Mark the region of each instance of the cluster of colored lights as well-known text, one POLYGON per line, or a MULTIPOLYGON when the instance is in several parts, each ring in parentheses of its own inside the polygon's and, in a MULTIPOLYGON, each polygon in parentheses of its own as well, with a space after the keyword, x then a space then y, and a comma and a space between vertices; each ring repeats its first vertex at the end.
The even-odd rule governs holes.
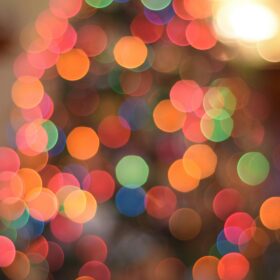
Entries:
POLYGON ((280 38, 280 26, 278 16, 280 7, 278 2, 274 1, 240 0, 229 1, 225 0, 221 0, 214 4, 214 18, 215 28, 221 39, 224 43, 237 46, 251 46, 251 54, 254 59, 258 57, 266 61, 275 63, 280 61, 280 52, 276 46, 279 42, 280 38))
POLYGON ((64 279, 89 280, 129 279, 177 280, 182 279, 207 280, 246 280, 270 245, 279 240, 280 218, 280 197, 276 195, 253 193, 265 188, 273 169, 267 158, 264 123, 269 113, 264 95, 252 91, 240 77, 225 77, 221 73, 230 57, 219 43, 211 23, 212 5, 210 0, 50 0, 49 7, 38 16, 34 24, 22 31, 21 44, 24 50, 15 60, 14 71, 16 78, 11 90, 11 96, 15 106, 11 112, 8 130, 9 147, 0 147, 0 266, 7 279, 56 279, 63 270, 64 279), (141 233, 140 240, 130 236, 137 233, 130 228, 133 222, 141 233), (182 245, 169 249, 175 241, 182 245), (129 268, 121 270, 126 258, 130 260, 124 265, 129 268), (152 261, 145 266, 144 258, 152 261), (252 205, 251 197, 257 202, 252 205))

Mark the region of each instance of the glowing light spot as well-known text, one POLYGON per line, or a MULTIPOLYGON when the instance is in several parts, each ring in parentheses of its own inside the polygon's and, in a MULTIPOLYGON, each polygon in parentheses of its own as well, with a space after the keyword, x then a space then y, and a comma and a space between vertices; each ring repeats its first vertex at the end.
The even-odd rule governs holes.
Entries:
POLYGON ((156 125, 162 131, 171 133, 177 131, 182 128, 183 125, 186 117, 186 114, 182 112, 177 110, 172 104, 169 99, 167 99, 159 102, 154 109, 153 114, 153 118, 156 125))
POLYGON ((100 123, 98 129, 98 135, 102 144, 110 148, 119 148, 123 146, 129 141, 130 135, 131 134, 129 125, 127 121, 123 118, 118 116, 110 115, 103 119, 100 123))
POLYGON ((114 0, 86 0, 86 3, 91 6, 95 8, 104 8, 110 5, 113 1, 114 0))
POLYGON ((188 46, 189 44, 189 43, 186 38, 185 33, 186 28, 189 22, 176 17, 175 17, 170 21, 168 22, 166 30, 169 40, 176 45, 181 46, 188 46))
POLYGON ((146 209, 148 214, 155 218, 160 219, 164 219, 170 217, 171 214, 175 211, 177 203, 177 199, 176 196, 170 188, 161 186, 155 186, 157 187, 153 187, 147 192, 145 200, 146 209))
POLYGON ((206 18, 212 15, 212 4, 210 0, 183 0, 185 11, 191 16, 195 18, 206 18))
POLYGON ((65 243, 71 243, 76 240, 79 239, 82 233, 83 229, 83 224, 80 223, 76 223, 60 215, 58 215, 51 221, 50 225, 50 228, 52 233, 54 237, 61 241, 65 243))
POLYGON ((172 4, 174 11, 178 17, 179 17, 184 20, 191 20, 194 18, 186 11, 185 6, 185 5, 184 1, 180 0, 173 0, 172 4))
POLYGON ((231 214, 226 220, 224 226, 224 234, 227 240, 234 244, 241 244, 247 242, 251 239, 254 234, 256 225, 255 222, 252 217, 248 214, 244 212, 238 212, 231 214), (247 236, 244 235, 245 230, 247 232, 247 236), (242 239, 240 238, 243 233, 243 237, 242 239))
POLYGON ((62 36, 52 41, 49 47, 49 50, 57 54, 65 53, 69 51, 73 48, 77 41, 77 34, 75 29, 70 25, 68 27, 62 36))
POLYGON ((92 128, 86 127, 76 127, 69 133, 67 139, 67 143, 66 141, 68 151, 72 157, 73 157, 80 160, 86 160, 93 157, 97 152, 99 148, 99 139, 96 133, 92 128))
POLYGON ((223 37, 231 39, 238 39, 247 42, 254 42, 263 41, 272 38, 276 33, 279 27, 279 23, 277 15, 274 11, 263 4, 259 3, 255 1, 225 1, 218 10, 215 19, 216 31, 223 37))
POLYGON ((24 77, 19 77, 17 81, 14 84, 12 88, 12 98, 14 103, 19 107, 25 109, 29 109, 33 108, 38 105, 41 101, 44 95, 44 88, 42 84, 37 78, 29 76, 22 76, 24 77))
POLYGON ((217 193, 213 201, 213 210, 216 216, 220 218, 221 220, 225 220, 229 215, 235 212, 241 208, 242 202, 241 194, 236 190, 234 189, 226 188, 217 193))
POLYGON ((93 194, 93 195, 97 201, 97 202, 101 203, 106 201, 110 199, 113 195, 115 190, 115 182, 112 176, 107 172, 103 170, 93 170, 87 174, 83 181, 83 188, 93 194))
POLYGON ((194 81, 190 80, 180 80, 175 83, 172 87, 170 91, 170 99, 175 108, 183 112, 190 112, 194 111, 198 108, 199 108, 202 102, 203 97, 203 93, 201 89, 198 84, 194 81))
POLYGON ((75 186, 79 187, 80 186, 79 182, 76 177, 72 174, 64 172, 59 172, 59 169, 54 175, 50 177, 47 184, 48 188, 54 192, 55 193, 63 187, 68 185, 69 186, 75 186))
POLYGON ((120 65, 125 68, 131 69, 136 68, 142 65, 145 61, 147 57, 148 53, 147 47, 141 39, 137 37, 131 36, 124 36, 117 42, 115 46, 113 51, 116 62, 120 65))
POLYGON ((237 169, 238 175, 241 180, 245 183, 252 186, 261 184, 261 183, 265 181, 269 173, 270 167, 268 160, 259 152, 248 152, 241 157, 238 162, 237 169))
POLYGON ((224 113, 222 112, 225 111, 231 116, 232 116, 235 110, 236 106, 236 99, 235 97, 229 88, 225 87, 211 87, 206 93, 204 96, 203 102, 203 106, 205 111, 210 117, 215 118, 216 116, 220 116, 224 113))
POLYGON ((5 171, 0 173, 0 199, 2 200, 6 198, 13 197, 21 197, 23 193, 24 189, 23 183, 19 175, 16 173, 9 171, 5 171))
POLYGON ((16 152, 12 149, 7 147, 0 147, 0 172, 5 171, 10 171, 15 172, 19 169, 20 165, 20 161, 19 157, 16 152), (8 159, 10 160, 7 160, 8 159))
POLYGON ((243 280, 247 275, 249 271, 249 265, 250 267, 248 260, 242 255, 238 253, 229 253, 222 257, 219 262, 218 267, 218 274, 221 280, 243 280))
POLYGON ((68 24, 67 20, 62 18, 57 17, 48 10, 45 10, 37 17, 35 25, 36 30, 40 35, 43 38, 47 41, 61 37, 67 28, 68 24))
POLYGON ((184 167, 183 160, 179 159, 172 163, 168 170, 168 179, 171 186, 176 190, 180 192, 188 192, 193 190, 198 187, 200 180, 187 173, 184 167))
POLYGON ((211 25, 209 23, 199 20, 194 20, 189 23, 189 24, 186 29, 186 36, 188 41, 193 48, 200 50, 207 50, 212 48, 216 45, 217 41, 217 39, 215 35, 211 25))
POLYGON ((88 73, 90 65, 90 62, 86 54, 83 50, 79 49, 73 49, 68 52, 60 55, 60 56, 56 64, 57 70, 59 74, 62 78, 66 80, 73 81, 79 80, 81 79, 88 73))
POLYGON ((160 39, 164 31, 164 27, 161 25, 157 25, 149 21, 145 16, 140 14, 135 17, 132 22, 130 28, 133 35, 138 37, 142 39, 146 44, 149 44, 154 43, 160 39))
POLYGON ((51 150, 56 144, 58 140, 58 131, 56 126, 52 121, 48 120, 44 121, 43 120, 42 126, 45 130, 47 134, 48 140, 48 142, 46 148, 47 150, 51 150))
POLYGON ((280 197, 271 197, 269 198, 263 202, 260 208, 260 217, 261 221, 265 227, 271 230, 276 230, 280 229, 280 218, 279 214, 280 208, 280 197))
POLYGON ((219 260, 219 259, 213 256, 204 256, 197 260, 193 266, 192 270, 193 280, 219 280, 217 268, 219 260))
POLYGON ((36 188, 31 191, 28 194, 25 199, 31 216, 36 219, 42 221, 47 221, 55 217, 58 211, 58 204, 57 199, 54 193, 48 189, 46 188, 36 188))
POLYGON ((16 254, 16 252, 15 247, 12 241, 8 238, 4 236, 0 236, 0 267, 6 267, 12 264, 15 258, 16 254))
POLYGON ((187 140, 197 143, 201 143, 206 141, 206 137, 202 134, 200 127, 200 118, 193 113, 192 114, 188 114, 182 129, 184 135, 187 140))
POLYGON ((48 136, 46 131, 42 126, 40 121, 36 120, 34 121, 29 123, 25 123, 17 132, 16 137, 16 143, 18 147, 19 150, 24 154, 28 156, 34 156, 46 151, 47 146, 48 142, 48 136))
POLYGON ((96 214, 97 204, 95 199, 92 195, 91 193, 78 189, 71 192, 70 192, 64 201, 64 211, 67 217, 73 221, 77 223, 85 223, 92 219, 95 215, 96 214))
POLYGON ((168 6, 171 2, 173 0, 163 0, 159 1, 153 0, 141 0, 141 1, 145 7, 151 10, 153 10, 157 11, 162 10, 168 6))
POLYGON ((50 0, 49 4, 51 12, 56 16, 62 18, 70 18, 74 16, 78 13, 82 6, 83 0, 50 0))
POLYGON ((224 141, 230 137, 234 126, 233 120, 227 112, 223 110, 219 110, 215 112, 209 112, 205 113, 201 119, 200 124, 201 131, 206 138, 214 142, 220 142, 224 141), (215 115, 215 118, 210 117, 209 115, 215 115))
POLYGON ((139 156, 135 155, 129 155, 124 157, 117 163, 116 170, 116 175, 117 179, 122 186, 133 189, 141 186, 146 183, 149 173, 149 168, 147 164, 143 158, 139 156))
POLYGON ((124 215, 130 217, 135 217, 141 215, 145 210, 145 191, 141 188, 134 189, 130 189, 123 187, 118 191, 115 199, 116 203, 116 206, 119 212, 124 215))
MULTIPOLYGON (((65 200, 66 199, 68 195, 77 190, 80 191, 81 189, 79 187, 70 185, 64 185, 66 186, 62 186, 56 193, 57 201, 58 199, 59 209, 60 213, 65 215, 64 207, 65 208, 64 204, 65 200)), ((85 201, 85 199, 83 196, 83 201, 85 201)), ((84 206, 83 204, 82 207, 84 206)), ((79 207, 78 205, 77 207, 79 207)))
POLYGON ((187 173, 191 174, 197 174, 193 177, 200 179, 198 175, 201 174, 201 179, 206 178, 214 174, 217 164, 217 156, 216 154, 211 147, 205 144, 194 144, 187 149, 183 157, 183 161, 184 167, 187 173), (194 162, 199 169, 200 169, 200 173, 199 174, 194 165, 193 164, 194 162), (190 169, 190 171, 187 170, 190 169))

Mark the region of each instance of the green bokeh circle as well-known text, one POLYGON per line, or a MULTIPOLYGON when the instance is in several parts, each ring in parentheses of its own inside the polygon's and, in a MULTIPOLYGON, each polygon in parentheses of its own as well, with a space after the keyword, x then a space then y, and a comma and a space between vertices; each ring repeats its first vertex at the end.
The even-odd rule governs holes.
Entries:
POLYGON ((116 176, 118 181, 122 186, 133 189, 133 188, 137 188, 145 184, 148 178, 149 172, 149 168, 147 164, 144 160, 144 159, 139 156, 135 155, 129 155, 124 157, 123 157, 118 163, 116 167, 116 176))
POLYGON ((147 8, 151 10, 158 11, 165 9, 168 5, 169 6, 172 1, 173 0, 141 0, 142 4, 147 8))
POLYGON ((263 182, 267 177, 269 173, 270 167, 269 163, 265 156, 259 152, 249 152, 245 154, 239 159, 237 166, 237 170, 239 178, 245 183, 252 186, 257 185, 263 182))
POLYGON ((113 1, 114 0, 86 0, 86 3, 91 6, 95 8, 104 8, 110 5, 113 1))
POLYGON ((56 144, 58 140, 58 132, 57 128, 53 122, 49 120, 46 120, 42 125, 42 126, 45 130, 48 136, 48 140, 47 147, 46 147, 48 151, 52 149, 56 144))
MULTIPOLYGON (((207 114, 203 114, 205 115, 201 118, 200 125, 201 131, 204 136, 209 140, 215 142, 220 142, 224 141, 230 137, 234 126, 233 120, 226 111, 222 110, 217 111, 219 112, 216 116, 216 118, 212 118, 207 114)), ((212 116, 215 113, 211 113, 212 116)), ((215 110, 210 110, 213 111, 215 110)))

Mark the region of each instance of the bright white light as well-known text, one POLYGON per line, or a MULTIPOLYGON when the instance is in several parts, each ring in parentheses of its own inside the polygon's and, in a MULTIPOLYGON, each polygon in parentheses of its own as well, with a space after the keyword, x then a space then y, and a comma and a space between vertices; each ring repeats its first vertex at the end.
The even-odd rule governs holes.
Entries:
POLYGON ((226 38, 237 39, 248 42, 256 42, 266 40, 271 38, 277 33, 279 26, 279 22, 277 16, 272 9, 270 9, 266 6, 256 2, 252 1, 247 1, 245 0, 241 1, 235 0, 237 1, 227 1, 223 2, 218 10, 215 19, 215 25, 217 33, 226 38))

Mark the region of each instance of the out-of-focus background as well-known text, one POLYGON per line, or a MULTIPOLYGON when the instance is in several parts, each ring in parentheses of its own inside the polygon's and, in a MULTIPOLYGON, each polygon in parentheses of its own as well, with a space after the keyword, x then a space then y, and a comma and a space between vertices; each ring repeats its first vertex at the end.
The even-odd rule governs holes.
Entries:
POLYGON ((0 0, 0 82, 0 125, 1 129, 0 138, 0 145, 3 145, 7 144, 7 139, 4 131, 8 119, 12 101, 11 100, 11 88, 15 78, 13 72, 13 63, 16 57, 21 51, 22 49, 20 45, 20 35, 24 27, 33 23, 39 13, 48 6, 48 0, 42 0, 39 1, 35 0, 20 1, 14 0, 0 0))
MULTIPOLYGON (((198 259, 208 255, 220 257, 232 252, 243 252, 250 259, 251 267, 246 280, 279 280, 279 229, 275 231, 263 224, 266 219, 260 220, 260 208, 264 200, 272 196, 279 196, 280 147, 279 143, 280 129, 280 60, 280 45, 278 40, 257 48, 255 40, 265 40, 274 23, 263 7, 243 7, 246 14, 240 14, 238 6, 220 8, 220 12, 213 13, 213 20, 219 38, 214 38, 208 27, 210 14, 205 16, 198 13, 198 18, 182 19, 173 10, 171 0, 165 12, 148 10, 150 1, 127 0, 116 0, 103 10, 84 4, 79 15, 69 21, 80 37, 78 47, 90 52, 94 50, 95 42, 87 48, 88 41, 95 24, 101 26, 101 33, 106 35, 102 51, 96 55, 89 55, 90 67, 81 79, 67 76, 68 64, 59 73, 57 65, 47 70, 42 80, 45 90, 54 101, 54 112, 51 118, 60 131, 56 145, 46 152, 43 148, 25 157, 30 159, 38 154, 50 155, 45 162, 38 160, 34 168, 43 179, 44 186, 55 193, 60 187, 72 183, 86 189, 86 178, 93 176, 90 172, 98 170, 105 171, 113 178, 114 189, 105 204, 99 203, 96 217, 84 226, 84 233, 100 235, 107 243, 105 258, 114 280, 153 280, 154 270, 159 276, 155 280, 192 280, 192 268, 198 259), (197 127, 192 131, 185 127, 185 119, 175 131, 171 117, 171 131, 166 130, 165 121, 156 123, 156 107, 164 100, 169 102, 171 88, 180 80, 193 80, 198 84, 201 95, 200 106, 190 111, 183 111, 197 127), (225 188, 244 200, 240 206, 238 200, 228 212, 243 211, 251 215, 259 235, 245 248, 227 241, 224 235, 226 217, 220 218, 214 210, 214 200, 225 188), (207 157, 206 162, 212 169, 208 176, 197 179, 199 183, 194 189, 178 189, 175 182, 181 171, 175 170, 172 178, 169 173, 173 163, 182 158, 186 151, 197 143, 206 143, 218 158, 218 163, 207 157), (149 39, 155 40, 154 44, 145 42, 148 47, 145 62, 134 71, 129 68, 130 58, 122 64, 117 59, 117 55, 112 51, 119 39, 130 34, 133 20, 135 30, 149 39), (93 127, 101 140, 97 155, 84 160, 75 155, 75 150, 84 136, 77 137, 73 143, 74 154, 69 147, 69 136, 76 127, 93 127), (130 163, 124 164, 118 178, 117 165, 130 154, 140 155, 147 163, 149 176, 136 164, 136 173, 142 182, 136 189, 135 205, 128 205, 128 209, 122 209, 131 198, 125 199, 117 198, 130 191, 130 185, 125 182, 130 163), (263 171, 259 166, 250 167, 253 175, 264 175, 261 181, 246 185, 246 170, 240 175, 237 169, 241 156, 257 151, 263 153, 270 163, 270 170, 263 171), (216 135, 201 131, 200 121, 207 114, 203 111, 208 105, 223 111, 224 105, 227 119, 235 123, 225 134, 221 123, 216 135), (103 131, 100 124, 111 115, 124 118, 130 127, 128 138, 116 150, 114 139, 127 137, 115 131, 114 123, 110 123, 103 131), (200 23, 201 17, 209 40, 194 41, 189 47, 184 29, 191 22, 200 23), (185 208, 192 208, 196 214, 187 215, 196 229, 194 236, 180 239, 181 229, 184 235, 185 216, 176 220, 172 214, 185 208), (144 206, 145 192, 162 185, 171 192, 171 199, 159 193, 151 203, 155 209, 144 206), (161 209, 169 211, 173 196, 177 200, 170 213, 163 219, 155 217, 161 209), (156 30, 160 29, 158 39, 156 31, 151 35, 149 28, 140 29, 143 19, 156 30), (174 26, 168 25, 171 31, 167 34, 167 25, 174 15, 174 26), (202 90, 209 94, 202 102, 202 90), (200 215, 197 224, 191 219, 200 215), (176 23, 182 30, 177 34, 176 23), (219 137, 226 139, 213 139, 213 135, 219 137), (139 213, 133 212, 140 205, 139 213), (210 96, 213 92, 218 101, 210 96), (140 2, 149 3, 145 7, 140 2), (84 37, 80 35, 85 28, 84 37)), ((21 151, 14 143, 15 133, 23 120, 18 122, 17 115, 24 114, 24 121, 36 116, 36 112, 16 108, 14 117, 9 116, 12 111, 11 88, 16 79, 13 70, 13 63, 22 50, 22 43, 28 36, 28 24, 33 24, 39 13, 48 7, 49 0, 0 0, 0 146, 12 146, 20 155, 21 151), (13 134, 10 139, 8 134, 10 122, 14 124, 13 134)), ((65 261, 50 279, 75 279, 82 264, 78 261, 81 251, 87 252, 87 241, 79 250, 78 237, 69 243, 67 239, 76 233, 64 234, 59 240, 60 228, 66 220, 62 214, 64 205, 54 220, 43 220, 43 236, 52 241, 58 241, 64 251, 65 261)), ((274 16, 278 14, 279 2, 271 0, 262 2, 269 7, 275 5, 274 16)), ((30 245, 23 239, 18 238, 17 246, 24 251, 30 245)), ((201 33, 199 28, 190 33, 191 40, 201 33)), ((23 162, 23 167, 33 167, 33 160, 23 162)), ((220 199, 220 207, 227 207, 226 199, 220 199)), ((178 8, 181 13, 180 0, 175 1, 178 8)), ((279 221, 273 219, 273 225, 279 226, 279 221)), ((74 69, 79 57, 69 68, 74 69)), ((198 158, 204 158, 204 150, 198 158)), ((243 1, 235 0, 241 5, 243 1)), ((217 118, 217 122, 225 120, 217 118)))

